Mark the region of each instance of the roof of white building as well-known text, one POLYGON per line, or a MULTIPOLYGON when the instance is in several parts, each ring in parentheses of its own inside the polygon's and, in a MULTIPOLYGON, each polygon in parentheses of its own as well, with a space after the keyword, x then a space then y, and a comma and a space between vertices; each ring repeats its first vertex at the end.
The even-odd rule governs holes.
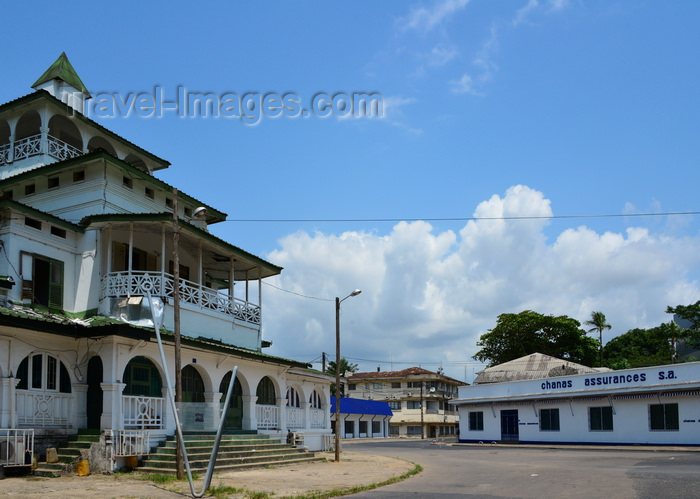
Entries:
POLYGON ((477 374, 473 384, 495 383, 529 379, 536 379, 560 376, 610 371, 608 368, 593 368, 540 353, 535 353, 485 369, 477 374))

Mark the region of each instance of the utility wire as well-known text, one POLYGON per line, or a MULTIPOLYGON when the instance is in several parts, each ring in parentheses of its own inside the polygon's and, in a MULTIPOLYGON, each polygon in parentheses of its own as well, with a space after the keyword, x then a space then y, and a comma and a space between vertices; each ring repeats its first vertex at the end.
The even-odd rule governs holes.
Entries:
POLYGON ((228 219, 227 222, 269 222, 280 223, 327 222, 397 222, 405 221, 409 222, 422 221, 434 222, 437 221, 469 221, 492 220, 526 220, 559 219, 603 218, 643 217, 648 216, 667 216, 696 215, 700 214, 700 212, 694 211, 688 212, 641 213, 628 214, 568 215, 530 216, 513 216, 491 217, 458 217, 436 218, 380 218, 358 219, 228 219))

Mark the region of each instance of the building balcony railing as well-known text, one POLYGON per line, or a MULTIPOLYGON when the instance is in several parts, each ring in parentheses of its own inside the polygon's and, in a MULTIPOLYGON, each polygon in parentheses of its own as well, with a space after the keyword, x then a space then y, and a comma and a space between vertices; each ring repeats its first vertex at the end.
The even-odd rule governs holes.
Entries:
POLYGON ((38 134, 14 141, 14 143, 0 146, 0 165, 6 165, 13 161, 19 161, 36 155, 46 154, 58 160, 63 160, 73 158, 82 155, 83 151, 65 142, 50 135, 46 135, 47 139, 46 146, 42 146, 42 134, 38 134))
MULTIPOLYGON (((259 326, 261 322, 261 310, 260 306, 252 304, 224 293, 184 279, 179 280, 179 292, 181 303, 187 303, 199 307, 204 310, 219 312, 246 323, 259 326)), ((125 298, 133 296, 145 296, 149 291, 153 296, 164 297, 172 297, 174 288, 173 276, 166 273, 139 271, 111 272, 105 275, 102 281, 102 299, 111 298, 125 298)))

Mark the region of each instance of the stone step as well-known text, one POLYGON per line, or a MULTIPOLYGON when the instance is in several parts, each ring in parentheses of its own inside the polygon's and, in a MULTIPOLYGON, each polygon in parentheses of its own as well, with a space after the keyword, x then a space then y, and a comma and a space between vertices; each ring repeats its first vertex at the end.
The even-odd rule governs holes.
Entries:
MULTIPOLYGON (((240 460, 237 462, 231 462, 219 463, 218 459, 215 467, 215 471, 230 471, 238 469, 264 467, 287 464, 291 464, 307 462, 320 461, 324 459, 313 454, 304 453, 291 457, 274 459, 252 460, 240 460)), ((139 471, 144 472, 171 474, 176 474, 174 464, 170 467, 161 467, 149 466, 150 460, 145 465, 138 468, 139 471)), ((190 469, 194 472, 202 473, 206 471, 208 464, 208 460, 200 465, 190 462, 190 469)))

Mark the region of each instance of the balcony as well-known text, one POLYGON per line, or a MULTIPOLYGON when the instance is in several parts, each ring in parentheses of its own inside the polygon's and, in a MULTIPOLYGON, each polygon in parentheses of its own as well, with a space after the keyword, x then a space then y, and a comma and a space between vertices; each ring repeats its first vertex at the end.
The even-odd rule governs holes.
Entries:
MULTIPOLYGON (((211 311, 256 327, 261 326, 261 307, 229 295, 229 294, 180 278, 179 291, 181 305, 188 304, 203 311, 211 311)), ((151 296, 164 298, 172 297, 174 288, 173 276, 168 273, 141 271, 110 272, 103 277, 102 282, 101 299, 141 297, 150 292, 151 296)))
POLYGON ((42 134, 37 134, 14 141, 12 144, 4 144, 0 146, 0 165, 6 165, 12 162, 19 161, 31 157, 45 154, 60 161, 76 157, 82 155, 83 151, 65 142, 50 135, 46 134, 46 146, 42 142, 42 134))

